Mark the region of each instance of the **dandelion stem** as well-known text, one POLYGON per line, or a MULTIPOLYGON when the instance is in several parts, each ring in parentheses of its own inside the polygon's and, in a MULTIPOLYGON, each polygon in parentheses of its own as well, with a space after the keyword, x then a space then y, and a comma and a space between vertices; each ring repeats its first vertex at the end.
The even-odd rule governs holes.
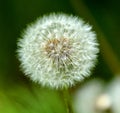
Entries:
POLYGON ((62 94, 64 101, 67 113, 73 113, 73 111, 71 103, 70 94, 68 89, 66 89, 62 91, 62 94))

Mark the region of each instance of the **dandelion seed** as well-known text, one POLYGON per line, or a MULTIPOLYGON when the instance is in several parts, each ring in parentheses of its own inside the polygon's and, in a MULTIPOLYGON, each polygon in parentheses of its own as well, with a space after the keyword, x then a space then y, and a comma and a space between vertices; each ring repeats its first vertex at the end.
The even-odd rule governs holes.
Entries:
POLYGON ((18 45, 19 47, 17 51, 18 51, 18 57, 21 62, 21 67, 24 73, 28 76, 33 80, 41 84, 41 85, 50 87, 58 89, 59 88, 67 88, 71 86, 75 85, 75 83, 80 81, 91 74, 91 69, 94 67, 98 51, 99 51, 98 46, 98 44, 96 40, 96 34, 91 30, 91 26, 87 24, 84 23, 84 21, 77 17, 71 16, 64 14, 51 14, 49 15, 48 15, 38 19, 37 21, 32 24, 25 30, 21 39, 19 39, 18 45))

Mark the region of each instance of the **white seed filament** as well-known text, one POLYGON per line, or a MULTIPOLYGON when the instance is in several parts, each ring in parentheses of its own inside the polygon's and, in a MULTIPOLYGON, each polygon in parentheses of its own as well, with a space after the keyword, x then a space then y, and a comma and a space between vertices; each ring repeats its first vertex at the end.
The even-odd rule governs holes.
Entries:
POLYGON ((71 50, 71 44, 69 39, 65 38, 59 38, 61 39, 52 38, 54 39, 49 39, 46 43, 44 48, 45 52, 46 53, 48 53, 46 55, 54 62, 52 63, 58 66, 57 68, 60 68, 58 70, 65 68, 66 64, 67 66, 67 62, 70 58, 71 50))

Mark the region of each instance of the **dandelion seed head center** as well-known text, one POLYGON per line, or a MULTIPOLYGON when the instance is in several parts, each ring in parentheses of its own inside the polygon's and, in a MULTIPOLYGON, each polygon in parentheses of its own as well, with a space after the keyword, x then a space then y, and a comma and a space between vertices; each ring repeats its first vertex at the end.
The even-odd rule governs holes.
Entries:
POLYGON ((64 61, 68 59, 70 56, 71 51, 71 47, 70 40, 66 38, 62 38, 56 39, 58 38, 51 38, 53 39, 49 39, 46 43, 44 48, 45 52, 46 54, 47 52, 47 56, 52 59, 54 60, 52 61, 60 60, 58 61, 63 60, 61 61, 65 60, 64 61))

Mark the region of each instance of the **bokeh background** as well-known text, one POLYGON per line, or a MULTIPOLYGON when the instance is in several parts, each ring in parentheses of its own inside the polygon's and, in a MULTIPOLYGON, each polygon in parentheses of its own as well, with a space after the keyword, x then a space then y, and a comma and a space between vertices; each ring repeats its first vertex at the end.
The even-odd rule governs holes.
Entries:
POLYGON ((100 51, 97 64, 90 78, 87 79, 75 87, 70 89, 71 95, 77 88, 77 87, 91 79, 99 78, 103 80, 107 83, 112 80, 115 76, 119 76, 120 74, 120 34, 120 0, 0 0, 0 113, 66 113, 62 96, 58 91, 54 91, 46 88, 42 88, 37 84, 34 83, 24 76, 24 74, 20 71, 19 66, 19 62, 16 57, 17 40, 21 35, 21 33, 26 26, 28 24, 35 20, 36 18, 48 13, 55 12, 63 12, 68 14, 72 14, 76 16, 79 16, 85 20, 89 24, 93 25, 93 30, 96 31, 100 45, 100 51))

